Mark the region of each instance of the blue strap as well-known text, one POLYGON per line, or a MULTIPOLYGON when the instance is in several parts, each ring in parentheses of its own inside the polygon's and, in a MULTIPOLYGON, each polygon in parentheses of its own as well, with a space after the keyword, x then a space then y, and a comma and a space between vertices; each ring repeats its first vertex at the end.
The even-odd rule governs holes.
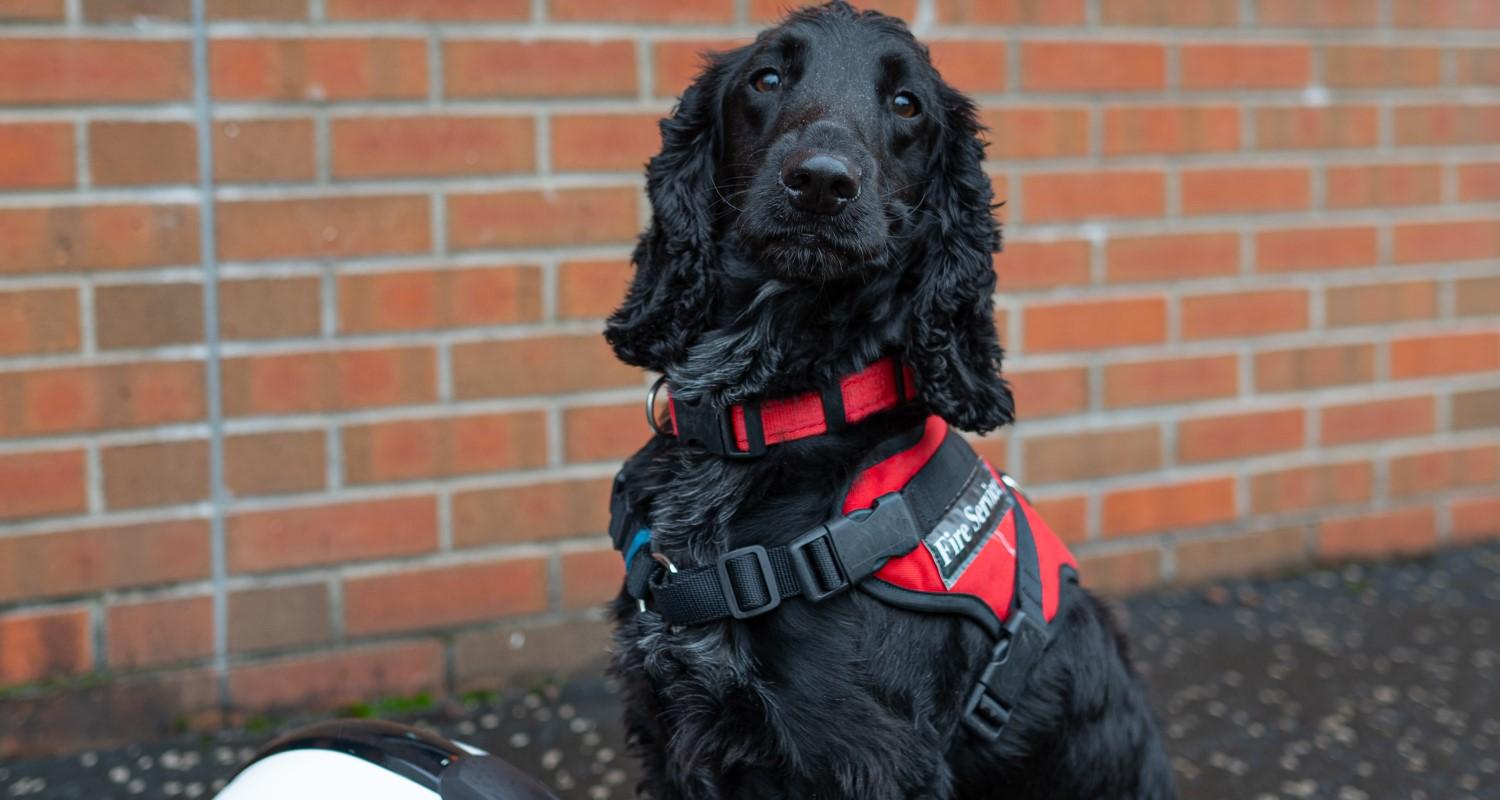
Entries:
POLYGON ((624 561, 627 565, 631 564, 634 557, 639 550, 650 542, 651 534, 649 528, 641 528, 634 535, 629 545, 624 552, 624 561))

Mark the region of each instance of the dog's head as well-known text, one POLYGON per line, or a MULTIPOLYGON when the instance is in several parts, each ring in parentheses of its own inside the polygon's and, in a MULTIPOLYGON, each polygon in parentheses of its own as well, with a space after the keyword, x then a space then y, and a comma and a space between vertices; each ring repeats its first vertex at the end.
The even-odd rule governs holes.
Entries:
POLYGON ((654 216, 633 257, 637 271, 625 302, 610 319, 606 334, 622 361, 669 373, 706 329, 723 318, 725 253, 733 253, 739 281, 762 281, 812 293, 885 291, 904 318, 896 341, 883 343, 898 350, 916 372, 924 400, 950 423, 968 430, 987 430, 1011 421, 1012 397, 999 375, 1000 356, 992 316, 993 252, 1000 246, 989 179, 982 170, 983 148, 972 102, 942 81, 924 48, 900 20, 835 2, 796 13, 743 48, 710 56, 706 67, 661 126, 663 146, 646 171, 654 216))

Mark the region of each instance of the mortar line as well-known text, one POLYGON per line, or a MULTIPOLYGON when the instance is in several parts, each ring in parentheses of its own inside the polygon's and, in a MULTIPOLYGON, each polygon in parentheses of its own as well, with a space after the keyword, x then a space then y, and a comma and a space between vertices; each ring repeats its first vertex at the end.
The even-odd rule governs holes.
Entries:
POLYGON ((225 522, 227 500, 224 473, 224 425, 220 384, 220 345, 214 190, 212 110, 208 79, 207 58, 208 39, 204 0, 192 0, 192 65, 194 81, 194 108, 197 145, 200 241, 203 270, 203 287, 205 354, 205 401, 209 431, 211 566, 214 629, 213 642, 213 666, 216 678, 219 706, 226 709, 229 705, 228 656, 228 609, 225 522))

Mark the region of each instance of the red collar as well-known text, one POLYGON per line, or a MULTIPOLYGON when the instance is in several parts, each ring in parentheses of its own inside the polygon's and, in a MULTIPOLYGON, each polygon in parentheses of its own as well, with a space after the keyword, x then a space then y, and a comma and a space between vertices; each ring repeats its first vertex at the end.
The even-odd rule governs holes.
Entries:
MULTIPOLYGON (((912 371, 892 356, 877 360, 856 373, 842 377, 836 387, 789 397, 734 405, 723 411, 714 410, 697 401, 691 402, 671 398, 669 389, 670 432, 689 444, 701 447, 722 456, 743 458, 761 456, 767 446, 811 437, 838 430, 883 411, 890 410, 917 398, 912 371)), ((653 428, 657 428, 654 407, 655 395, 666 379, 662 378, 648 395, 647 412, 653 428)))

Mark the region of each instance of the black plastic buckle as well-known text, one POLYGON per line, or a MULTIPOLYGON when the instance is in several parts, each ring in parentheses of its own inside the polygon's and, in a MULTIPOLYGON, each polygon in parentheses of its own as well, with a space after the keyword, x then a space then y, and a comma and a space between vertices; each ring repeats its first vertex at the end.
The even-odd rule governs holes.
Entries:
POLYGON ((1000 737, 1015 706, 1023 695, 1031 674, 1049 644, 1049 636, 1044 626, 1018 609, 1014 609, 999 640, 993 649, 988 662, 966 702, 963 719, 967 729, 985 741, 994 742, 1000 737))
POLYGON ((870 577, 890 559, 908 553, 920 544, 919 526, 904 496, 898 493, 889 493, 877 499, 868 513, 858 517, 841 515, 803 535, 788 546, 788 554, 802 584, 804 594, 811 602, 818 602, 870 577), (809 545, 825 537, 839 573, 839 582, 832 588, 824 588, 805 550, 809 545))
POLYGON ((760 457, 767 451, 759 403, 749 402, 741 404, 744 412, 748 450, 738 449, 733 423, 733 414, 731 408, 721 412, 705 407, 702 399, 681 400, 673 398, 675 424, 679 440, 685 444, 700 447, 722 457, 748 459, 760 457))
POLYGON ((748 619, 770 612, 780 605, 782 598, 779 586, 766 549, 756 544, 734 550, 726 553, 716 561, 715 566, 718 579, 732 616, 737 619, 748 619), (759 568, 760 577, 768 593, 769 601, 763 605, 748 609, 742 607, 728 571, 728 563, 744 556, 753 556, 759 568))
POLYGON ((623 554, 636 530, 633 512, 625 479, 622 470, 614 478, 610 503, 610 516, 609 533, 615 549, 623 554))

